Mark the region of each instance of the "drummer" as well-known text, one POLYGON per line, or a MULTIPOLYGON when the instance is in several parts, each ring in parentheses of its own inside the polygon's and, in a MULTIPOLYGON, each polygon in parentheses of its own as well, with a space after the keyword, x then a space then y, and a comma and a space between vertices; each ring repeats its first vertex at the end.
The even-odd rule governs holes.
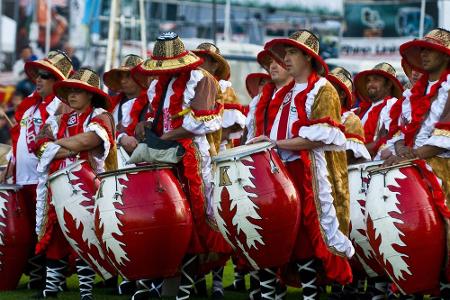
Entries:
MULTIPOLYGON (((224 109, 222 119, 222 134, 220 146, 220 150, 222 150, 233 147, 233 140, 241 138, 245 124, 245 116, 243 113, 243 107, 240 103, 232 84, 229 80, 230 76, 230 66, 226 59, 222 56, 218 47, 214 44, 205 42, 198 45, 196 49, 191 51, 204 60, 201 67, 213 75, 218 82, 222 95, 222 100, 224 105, 224 109)), ((222 291, 217 293, 224 293, 222 291)))
POLYGON ((135 128, 138 123, 145 114, 148 107, 148 99, 146 91, 147 87, 141 86, 141 83, 131 76, 131 69, 142 63, 143 59, 140 56, 131 54, 124 57, 120 67, 112 69, 103 74, 103 79, 104 83, 109 89, 117 94, 111 98, 112 103, 111 110, 116 126, 117 137, 116 140, 118 147, 118 157, 119 169, 124 167, 129 154, 136 148, 138 142, 134 135, 135 128), (124 154, 122 149, 128 153, 124 154))
MULTIPOLYGON (((65 53, 57 51, 53 51, 48 54, 47 58, 26 63, 24 68, 28 78, 36 84, 36 88, 34 92, 20 103, 15 113, 15 117, 17 124, 11 129, 12 145, 12 155, 7 169, 1 175, 1 181, 5 182, 5 176, 13 176, 13 183, 21 185, 22 189, 19 190, 28 205, 29 218, 33 227, 35 223, 36 199, 36 186, 38 182, 38 174, 37 170, 38 158, 34 155, 36 140, 36 136, 41 128, 48 118, 63 111, 65 105, 53 94, 53 87, 56 82, 66 79, 73 70, 71 61, 65 53)), ((30 249, 32 256, 29 260, 30 270, 30 279, 27 285, 28 289, 42 289, 45 284, 45 274, 51 270, 45 270, 45 257, 41 255, 34 256, 34 251, 30 249)), ((34 236, 33 248, 37 238, 34 236)))
POLYGON ((373 158, 375 156, 379 148, 383 143, 385 135, 387 135, 391 122, 389 114, 393 105, 401 98, 403 91, 403 87, 396 77, 396 69, 389 64, 384 62, 377 65, 370 70, 366 70, 357 74, 354 79, 355 89, 357 95, 361 101, 360 108, 358 113, 364 128, 366 147, 373 158))
POLYGON ((352 76, 350 72, 343 68, 337 67, 330 72, 326 77, 333 85, 338 93, 341 105, 341 122, 345 127, 347 158, 348 164, 359 163, 366 161, 370 161, 371 157, 364 144, 365 141, 364 136, 364 130, 361 121, 357 115, 351 111, 353 104, 353 87, 352 76))
MULTIPOLYGON (((205 135, 221 130, 223 105, 219 102, 220 92, 217 82, 211 74, 204 70, 198 68, 202 63, 202 59, 191 52, 186 50, 183 43, 176 33, 168 32, 158 37, 155 44, 152 58, 145 61, 142 65, 137 67, 135 71, 159 78, 152 82, 148 92, 152 115, 147 124, 161 139, 178 141, 186 151, 180 163, 183 168, 183 176, 187 183, 188 195, 194 222, 193 234, 188 252, 184 258, 181 270, 181 282, 176 299, 189 299, 192 288, 195 266, 209 258, 208 254, 214 253, 220 259, 209 262, 211 266, 221 266, 229 256, 231 249, 218 231, 212 230, 208 223, 213 218, 212 199, 212 181, 210 147, 212 147, 205 135)), ((136 132, 139 138, 144 138, 143 127, 137 127, 136 132)))
MULTIPOLYGON (((353 255, 355 251, 348 237, 349 211, 335 209, 333 202, 344 203, 349 203, 347 165, 345 151, 345 137, 341 123, 341 113, 339 97, 334 87, 325 78, 327 66, 319 55, 319 40, 314 34, 306 30, 301 30, 294 33, 288 38, 274 39, 266 44, 265 49, 270 50, 278 62, 285 65, 288 72, 295 80, 293 87, 282 100, 269 114, 274 113, 275 117, 268 136, 259 135, 251 142, 270 141, 278 147, 278 152, 291 174, 302 201, 301 222, 295 248, 292 257, 300 276, 304 299, 319 299, 317 280, 318 267, 321 262, 327 279, 344 285, 352 281, 352 272, 348 261, 353 255), (327 168, 331 162, 334 168, 327 168)), ((274 286, 264 286, 264 294, 274 294, 274 286)))
POLYGON ((269 105, 279 103, 286 95, 290 90, 294 84, 293 78, 292 78, 284 67, 272 58, 271 52, 267 50, 263 50, 258 54, 257 59, 258 63, 269 73, 271 80, 264 85, 261 91, 252 101, 250 105, 250 110, 246 121, 248 125, 247 128, 247 141, 258 135, 264 134, 264 127, 266 127, 266 134, 272 125, 274 116, 270 115, 267 115, 268 119, 266 122, 266 111, 269 105))
MULTIPOLYGON (((37 141, 40 173, 41 179, 45 179, 49 173, 65 168, 79 159, 87 160, 95 173, 111 170, 115 170, 117 165, 116 150, 114 141, 115 129, 113 118, 107 111, 111 104, 109 96, 100 89, 100 78, 95 72, 87 68, 82 68, 69 78, 56 84, 53 90, 59 99, 70 106, 72 111, 64 114, 57 120, 51 120, 42 128, 37 141)), ((46 194, 45 180, 40 180, 37 192, 38 196, 37 213, 37 228, 41 233, 39 242, 36 248, 37 253, 45 252, 47 256, 47 269, 52 271, 48 273, 45 287, 39 296, 43 298, 55 297, 60 290, 67 264, 67 258, 73 251, 64 237, 56 218, 54 208, 46 194)), ((82 259, 77 259, 76 264, 79 280, 81 300, 92 300, 92 291, 95 275, 94 271, 82 259)))
MULTIPOLYGON (((442 195, 434 200, 438 208, 447 224, 447 231, 449 227, 450 180, 450 99, 449 95, 450 79, 450 32, 444 29, 438 28, 429 32, 423 39, 410 41, 400 46, 400 53, 409 65, 423 73, 423 74, 413 87, 410 94, 405 96, 400 119, 400 131, 394 137, 395 153, 386 159, 385 165, 392 165, 407 159, 417 158, 425 160, 427 165, 422 167, 422 172, 432 183, 434 195, 442 195), (432 175, 427 177, 429 166, 438 180, 434 179, 432 175), (441 187, 443 194, 436 193, 441 187)), ((442 273, 441 294, 441 299, 450 299, 450 269, 447 263, 442 273)))

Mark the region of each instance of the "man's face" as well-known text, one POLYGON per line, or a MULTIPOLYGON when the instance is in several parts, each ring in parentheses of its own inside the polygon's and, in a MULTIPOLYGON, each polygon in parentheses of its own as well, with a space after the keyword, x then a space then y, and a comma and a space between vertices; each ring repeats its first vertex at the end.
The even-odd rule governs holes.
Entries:
POLYGON ((286 69, 289 74, 290 75, 295 78, 304 72, 310 62, 310 57, 306 55, 300 50, 296 48, 287 46, 285 49, 286 53, 284 58, 284 62, 286 66, 286 69))
POLYGON ((422 73, 417 71, 413 69, 411 72, 410 81, 413 86, 418 80, 419 80, 422 75, 422 73))
POLYGON ((92 93, 90 93, 81 89, 78 89, 74 88, 69 91, 68 96, 68 100, 69 106, 75 110, 79 111, 83 111, 88 107, 91 105, 92 97, 92 93))
POLYGON ((21 53, 20 57, 21 55, 22 60, 26 61, 31 57, 32 53, 31 49, 29 48, 25 48, 23 49, 22 49, 21 53))
POLYGON ((450 57, 438 51, 427 48, 423 48, 420 53, 420 55, 422 62, 422 66, 424 70, 430 73, 435 72, 441 70, 443 66, 448 66, 450 58, 450 57))
POLYGON ((267 84, 270 80, 266 78, 262 79, 259 83, 258 88, 258 93, 259 95, 262 91, 266 83, 267 84))
POLYGON ((36 90, 39 95, 43 98, 47 97, 48 96, 53 93, 53 86, 56 81, 56 79, 53 75, 53 74, 47 71, 43 70, 38 70, 38 75, 36 79, 36 90))
POLYGON ((274 60, 272 59, 269 66, 269 72, 273 82, 276 84, 279 83, 283 83, 287 81, 290 75, 289 75, 288 71, 281 66, 274 60))
POLYGON ((367 93, 370 99, 370 100, 375 101, 382 99, 389 95, 392 85, 392 83, 380 75, 368 75, 367 78, 366 89, 367 87, 367 93))
POLYGON ((130 72, 121 72, 119 76, 120 76, 121 93, 122 92, 128 96, 135 96, 139 93, 141 89, 139 85, 135 82, 131 76, 130 72))

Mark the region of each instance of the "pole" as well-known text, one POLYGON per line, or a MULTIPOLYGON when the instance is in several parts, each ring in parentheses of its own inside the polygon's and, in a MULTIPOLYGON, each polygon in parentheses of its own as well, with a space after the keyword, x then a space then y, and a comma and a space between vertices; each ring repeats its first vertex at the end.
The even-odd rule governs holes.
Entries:
MULTIPOLYGON (((15 1, 14 4, 14 19, 17 25, 19 22, 19 1, 15 1)), ((15 62, 17 57, 17 42, 18 32, 19 26, 16 26, 16 30, 14 46, 13 57, 12 61, 15 62)))
POLYGON ((424 34, 424 24, 425 14, 426 0, 421 0, 420 20, 419 29, 419 38, 422 38, 424 34))
POLYGON ((146 21, 145 15, 144 0, 139 0, 140 20, 141 41, 141 53, 143 58, 145 59, 147 56, 147 43, 146 28, 146 24, 145 19, 146 21))
MULTIPOLYGON (((3 4, 3 0, 0 0, 0 54, 3 53, 2 45, 3 43, 2 37, 3 21, 3 7, 2 9, 3 4)), ((0 70, 2 70, 3 60, 6 58, 2 56, 4 55, 0 55, 0 70)))
POLYGON ((51 16, 52 4, 52 0, 47 0, 47 12, 46 25, 45 44, 45 54, 48 54, 50 50, 51 31, 51 16))
POLYGON ((117 0, 112 0, 111 3, 109 26, 108 36, 107 49, 105 67, 105 71, 110 70, 112 66, 112 60, 114 59, 113 55, 115 44, 116 27, 117 9, 117 0))
POLYGON ((213 0, 212 3, 212 37, 215 45, 216 43, 217 45, 216 31, 217 33, 217 23, 216 6, 216 0, 213 0))
POLYGON ((224 39, 225 41, 229 41, 231 37, 231 24, 230 20, 231 16, 231 2, 232 1, 228 0, 226 2, 225 8, 225 12, 224 29, 224 39))

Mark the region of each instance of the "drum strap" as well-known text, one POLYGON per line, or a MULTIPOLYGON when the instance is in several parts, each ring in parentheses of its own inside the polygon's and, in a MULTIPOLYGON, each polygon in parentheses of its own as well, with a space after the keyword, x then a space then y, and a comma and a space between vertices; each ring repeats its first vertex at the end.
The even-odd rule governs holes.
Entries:
MULTIPOLYGON (((159 101, 158 107, 156 112, 155 117, 152 124, 152 131, 156 133, 154 134, 157 134, 156 130, 159 120, 161 117, 163 108, 165 101, 166 96, 168 87, 168 85, 166 85, 163 89, 162 97, 160 99, 160 103, 159 101)), ((164 128, 164 124, 162 124, 162 128, 164 128)), ((162 121, 163 122, 164 122, 163 118, 162 121)))

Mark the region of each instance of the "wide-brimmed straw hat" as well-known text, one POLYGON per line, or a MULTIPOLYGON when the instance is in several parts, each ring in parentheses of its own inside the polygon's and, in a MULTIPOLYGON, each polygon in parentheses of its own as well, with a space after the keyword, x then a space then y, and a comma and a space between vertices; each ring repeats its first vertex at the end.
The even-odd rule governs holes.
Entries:
POLYGON ((396 71, 394 67, 388 63, 384 62, 378 64, 372 69, 363 71, 357 74, 354 79, 354 84, 357 95, 364 101, 370 101, 367 90, 367 79, 369 75, 378 75, 382 76, 392 82, 393 86, 391 95, 399 99, 402 97, 403 89, 402 85, 396 76, 396 71))
MULTIPOLYGON (((116 92, 120 90, 121 86, 120 82, 122 73, 127 73, 131 74, 132 69, 140 64, 144 61, 140 56, 132 54, 125 56, 121 63, 120 67, 112 69, 104 73, 103 78, 104 84, 111 90, 116 92)), ((137 81, 133 76, 133 78, 140 86, 144 88, 146 86, 142 86, 141 82, 137 81)))
POLYGON ((230 75, 230 66, 228 62, 224 59, 220 52, 219 48, 215 45, 214 44, 205 42, 198 45, 196 49, 191 51, 194 53, 198 56, 205 55, 209 56, 210 57, 214 60, 219 63, 219 66, 215 74, 211 74, 213 75, 220 80, 220 79, 227 80, 229 79, 230 75))
POLYGON ((437 28, 432 30, 421 39, 417 39, 405 43, 400 46, 400 54, 407 62, 412 68, 416 69, 421 72, 423 72, 422 61, 420 54, 421 50, 424 48, 435 50, 450 56, 450 31, 441 28, 437 28))
MULTIPOLYGON (((270 65, 273 59, 274 61, 274 59, 278 62, 279 61, 274 58, 274 55, 271 51, 267 50, 263 50, 257 54, 257 61, 260 65, 263 68, 268 72, 270 72, 270 65)), ((281 65, 284 66, 284 64, 281 65)))
POLYGON ((62 51, 57 50, 49 52, 47 57, 43 59, 39 60, 26 62, 24 66, 24 70, 28 77, 32 82, 36 82, 36 79, 38 75, 38 71, 42 70, 46 71, 50 73, 54 76, 56 80, 62 80, 67 79, 69 75, 73 72, 73 68, 71 59, 62 51))
POLYGON ((88 68, 81 68, 68 79, 58 82, 54 85, 53 89, 56 96, 62 101, 68 105, 68 96, 72 89, 80 89, 92 93, 94 96, 92 100, 92 106, 96 107, 100 107, 106 109, 110 108, 111 103, 109 97, 101 88, 99 75, 94 71, 88 68))
POLYGON ((312 57, 312 62, 313 68, 317 71, 319 75, 324 76, 328 73, 328 69, 327 65, 324 61, 319 54, 319 41, 318 37, 311 32, 307 30, 302 30, 295 32, 288 38, 282 38, 274 39, 265 44, 265 49, 270 51, 274 54, 274 58, 283 66, 285 66, 284 61, 284 57, 286 53, 285 48, 286 46, 293 47, 299 49, 306 54, 312 57))
POLYGON ((271 79, 270 75, 265 73, 251 73, 247 75, 245 83, 246 83, 246 87, 247 91, 251 98, 254 98, 257 94, 258 96, 258 88, 262 80, 266 80, 265 79, 270 81, 271 79))
POLYGON ((139 65, 132 70, 132 74, 135 72, 140 72, 148 75, 149 76, 155 75, 154 76, 166 74, 174 74, 195 69, 203 63, 203 60, 190 51, 186 50, 183 43, 176 33, 172 32, 168 32, 159 36, 156 41, 151 58, 147 59, 140 65, 139 65))
POLYGON ((336 85, 345 92, 346 96, 345 107, 348 109, 352 108, 353 104, 353 87, 352 76, 350 72, 344 68, 340 67, 335 67, 331 72, 327 74, 326 78, 333 84, 336 85))

